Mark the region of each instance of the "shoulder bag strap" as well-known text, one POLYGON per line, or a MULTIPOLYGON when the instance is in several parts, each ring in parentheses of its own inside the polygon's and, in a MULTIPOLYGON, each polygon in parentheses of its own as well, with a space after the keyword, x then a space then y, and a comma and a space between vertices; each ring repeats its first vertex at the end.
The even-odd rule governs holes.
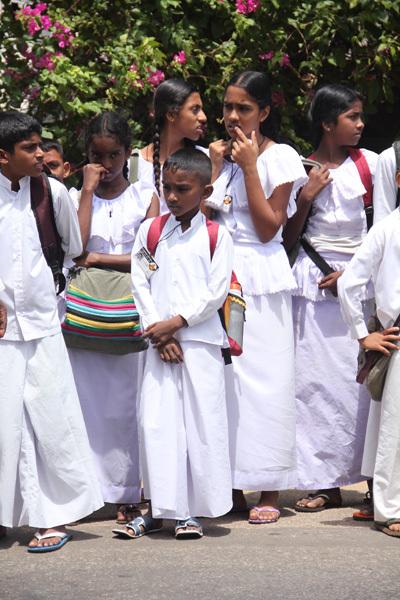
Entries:
POLYGON ((154 218, 149 228, 147 236, 147 249, 152 256, 154 257, 161 235, 163 229, 167 221, 170 216, 170 212, 165 214, 154 218))
POLYGON ((349 155, 354 162, 358 171, 361 180, 366 190, 363 198, 368 230, 369 230, 373 223, 373 189, 371 172, 367 161, 364 155, 360 149, 350 147, 348 149, 349 155))

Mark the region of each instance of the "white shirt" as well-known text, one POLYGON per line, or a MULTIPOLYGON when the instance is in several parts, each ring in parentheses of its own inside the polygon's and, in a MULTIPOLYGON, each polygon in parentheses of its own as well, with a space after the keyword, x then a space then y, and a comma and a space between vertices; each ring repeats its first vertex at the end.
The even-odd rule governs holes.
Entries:
MULTIPOLYGON (((19 181, 20 187, 18 192, 11 191, 11 180, 0 174, 0 277, 5 287, 0 293, 0 299, 7 305, 8 317, 7 331, 3 339, 8 340, 27 341, 52 335, 60 331, 60 324, 57 311, 57 303, 53 276, 43 254, 34 214, 31 209, 30 194, 30 177, 24 177, 19 181)), ((62 241, 62 245, 66 258, 79 256, 82 252, 82 245, 78 220, 76 211, 67 191, 63 184, 53 178, 49 178, 52 194, 56 225, 62 241)))
POLYGON ((180 224, 172 214, 164 226, 154 257, 159 267, 148 280, 135 258, 135 254, 143 247, 147 249, 147 235, 152 219, 145 221, 139 229, 132 253, 132 275, 133 293, 138 310, 142 318, 144 327, 180 314, 186 321, 189 327, 181 328, 176 335, 179 340, 199 341, 219 345, 224 343, 224 334, 217 311, 222 305, 229 290, 233 261, 233 245, 231 237, 224 227, 219 227, 217 243, 212 261, 210 254, 210 243, 204 215, 199 212, 192 220, 189 228, 183 232, 180 224))
POLYGON ((397 194, 397 186, 395 178, 396 168, 395 153, 393 147, 389 147, 379 155, 376 168, 373 199, 374 209, 374 224, 382 219, 395 209, 397 194))
POLYGON ((353 337, 359 339, 369 334, 364 320, 361 301, 361 288, 372 278, 375 289, 375 297, 378 318, 385 328, 392 325, 400 313, 400 211, 396 210, 372 227, 362 244, 353 257, 343 274, 338 281, 338 291, 344 320, 350 328, 353 337))

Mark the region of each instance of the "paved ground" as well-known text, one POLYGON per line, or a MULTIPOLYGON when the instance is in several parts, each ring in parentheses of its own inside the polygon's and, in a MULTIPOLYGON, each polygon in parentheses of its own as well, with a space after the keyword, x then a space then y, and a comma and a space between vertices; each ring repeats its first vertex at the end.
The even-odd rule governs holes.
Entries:
MULTIPOLYGON (((83 523, 72 528, 74 539, 62 551, 46 555, 29 555, 24 548, 33 532, 27 528, 10 531, 8 538, 0 543, 0 600, 40 600, 44 599, 105 600, 139 599, 144 600, 226 600, 326 600, 400 600, 400 541, 373 530, 369 524, 355 522, 350 518, 354 507, 360 506, 364 486, 355 486, 344 492, 344 508, 300 516, 289 508, 283 510, 281 521, 277 525, 252 526, 239 516, 229 516, 213 521, 203 520, 206 535, 202 540, 176 541, 172 536, 173 524, 167 521, 165 531, 141 539, 124 541, 112 538, 111 529, 114 523, 110 520, 83 523)), ((288 492, 282 495, 282 506, 290 507, 298 493, 288 492)))

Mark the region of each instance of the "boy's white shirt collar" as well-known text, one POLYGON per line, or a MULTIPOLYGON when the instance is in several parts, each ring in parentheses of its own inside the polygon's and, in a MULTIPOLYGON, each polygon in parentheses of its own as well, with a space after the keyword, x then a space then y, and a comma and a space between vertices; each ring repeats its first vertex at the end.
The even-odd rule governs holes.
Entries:
MULTIPOLYGON (((10 192, 17 193, 19 192, 14 192, 14 190, 12 190, 12 184, 11 180, 4 175, 3 174, 0 169, 0 185, 8 190, 10 192)), ((19 191, 23 189, 29 182, 31 177, 27 176, 23 176, 19 181, 20 190, 17 191, 19 191)))

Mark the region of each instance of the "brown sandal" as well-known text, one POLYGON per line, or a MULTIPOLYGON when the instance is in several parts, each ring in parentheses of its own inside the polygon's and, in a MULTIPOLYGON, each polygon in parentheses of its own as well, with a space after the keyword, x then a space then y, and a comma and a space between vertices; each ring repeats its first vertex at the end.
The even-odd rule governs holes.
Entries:
POLYGON ((296 502, 294 506, 294 510, 298 512, 319 512, 327 509, 334 508, 340 508, 342 505, 342 500, 339 488, 333 488, 330 490, 320 490, 314 493, 309 494, 306 498, 302 498, 296 502), (314 507, 302 506, 298 504, 301 500, 314 500, 318 498, 321 498, 325 500, 325 502, 322 506, 314 507), (338 490, 338 494, 330 495, 331 490, 338 490))

